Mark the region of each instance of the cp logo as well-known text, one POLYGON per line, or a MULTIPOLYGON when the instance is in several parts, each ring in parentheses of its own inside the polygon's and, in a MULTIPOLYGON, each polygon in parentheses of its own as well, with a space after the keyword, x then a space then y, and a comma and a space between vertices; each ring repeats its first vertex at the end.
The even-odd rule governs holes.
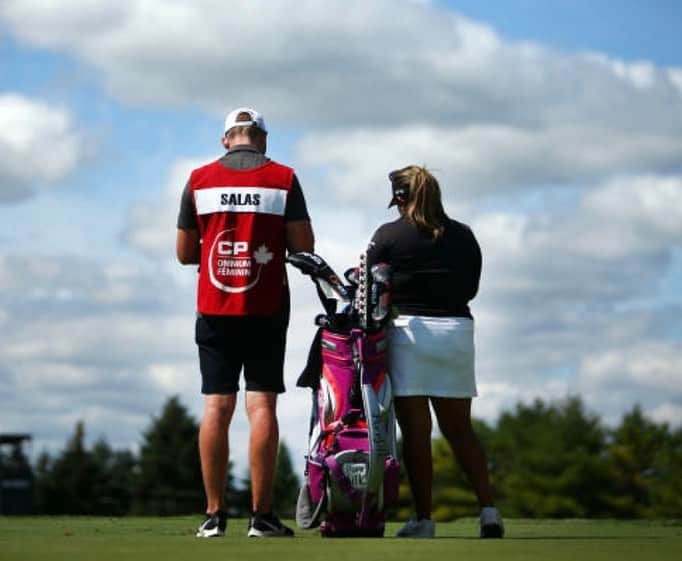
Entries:
POLYGON ((248 242, 242 241, 220 241, 217 246, 217 251, 219 255, 228 256, 238 256, 248 252, 248 242))

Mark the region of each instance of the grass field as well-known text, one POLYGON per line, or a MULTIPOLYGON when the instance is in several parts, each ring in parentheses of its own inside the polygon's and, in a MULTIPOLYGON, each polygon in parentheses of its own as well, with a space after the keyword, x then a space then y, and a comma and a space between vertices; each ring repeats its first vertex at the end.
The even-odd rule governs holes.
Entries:
MULTIPOLYGON (((377 559, 438 561, 539 560, 585 561, 590 560, 682 560, 682 522, 567 520, 505 520, 507 535, 504 540, 481 540, 477 538, 477 520, 469 519, 437 524, 436 540, 394 539, 321 539, 317 531, 298 531, 294 539, 247 539, 247 520, 230 520, 226 538, 197 540, 194 536, 194 529, 200 520, 196 517, 145 518, 36 517, 0 517, 0 561, 96 561, 124 561, 254 560, 292 561, 309 560, 373 560, 377 559)), ((392 536, 400 524, 388 524, 387 536, 392 536)))

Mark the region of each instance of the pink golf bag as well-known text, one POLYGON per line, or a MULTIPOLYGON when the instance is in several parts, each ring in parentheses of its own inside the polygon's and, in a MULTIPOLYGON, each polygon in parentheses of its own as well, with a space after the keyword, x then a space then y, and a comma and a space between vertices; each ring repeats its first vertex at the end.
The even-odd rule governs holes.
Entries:
MULTIPOLYGON (((382 323, 375 321, 368 326, 366 321, 345 320, 338 313, 330 320, 326 318, 314 341, 306 370, 299 380, 298 385, 312 388, 313 403, 303 486, 299 494, 296 519, 301 528, 320 527, 321 534, 326 537, 383 536, 387 508, 397 501, 399 485, 399 463, 397 457, 395 420, 391 384, 385 365, 385 334, 382 323)), ((353 316, 352 312, 346 311, 346 316, 353 316)))

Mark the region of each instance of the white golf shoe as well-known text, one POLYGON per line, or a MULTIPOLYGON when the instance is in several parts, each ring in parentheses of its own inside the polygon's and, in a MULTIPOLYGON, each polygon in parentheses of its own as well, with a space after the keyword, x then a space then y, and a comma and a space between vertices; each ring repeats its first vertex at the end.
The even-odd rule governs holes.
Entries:
POLYGON ((481 509, 480 518, 480 538, 502 538, 504 535, 504 527, 501 515, 496 507, 485 507, 481 509))
POLYGON ((435 534, 435 522, 429 519, 424 519, 418 520, 411 518, 404 526, 400 528, 396 534, 396 537, 413 538, 433 538, 435 534))

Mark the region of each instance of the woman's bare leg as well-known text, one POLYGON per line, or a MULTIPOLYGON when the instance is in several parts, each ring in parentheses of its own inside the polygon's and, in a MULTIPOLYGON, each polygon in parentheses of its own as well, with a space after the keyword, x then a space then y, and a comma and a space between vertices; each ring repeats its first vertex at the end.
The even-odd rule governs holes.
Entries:
POLYGON ((476 494, 480 507, 492 506, 493 502, 485 453, 481 444, 472 427, 470 413, 471 399, 445 398, 431 398, 441 432, 449 444, 458 462, 465 472, 476 494))
POLYGON ((396 397, 394 401, 397 419, 401 430, 403 442, 402 450, 403 458, 415 504, 417 519, 430 518, 431 514, 432 489, 432 468, 431 435, 432 426, 428 398, 424 396, 411 396, 409 397, 396 397))

